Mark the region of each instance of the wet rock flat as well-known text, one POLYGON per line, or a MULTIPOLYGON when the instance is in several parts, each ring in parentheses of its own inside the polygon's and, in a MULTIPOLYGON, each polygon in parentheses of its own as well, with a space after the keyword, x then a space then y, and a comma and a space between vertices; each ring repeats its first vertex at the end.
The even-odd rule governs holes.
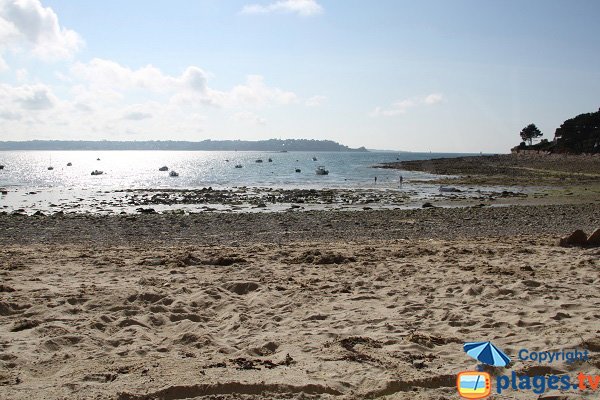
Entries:
POLYGON ((436 181, 440 182, 449 182, 469 184, 483 184, 528 185, 538 186, 549 185, 569 185, 600 184, 600 155, 563 155, 559 154, 543 155, 514 155, 500 155, 478 156, 406 161, 390 163, 379 166, 383 168, 402 169, 412 171, 420 171, 440 175, 452 175, 461 177, 452 180, 442 179, 436 181))

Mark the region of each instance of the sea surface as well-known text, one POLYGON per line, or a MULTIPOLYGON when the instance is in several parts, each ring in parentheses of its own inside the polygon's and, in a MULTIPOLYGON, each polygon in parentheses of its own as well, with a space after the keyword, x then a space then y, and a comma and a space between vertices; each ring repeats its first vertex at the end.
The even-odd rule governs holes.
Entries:
MULTIPOLYGON (((19 210, 26 213, 67 211, 72 212, 135 212, 137 206, 131 202, 130 193, 147 192, 149 196, 157 190, 181 190, 209 188, 216 190, 231 190, 246 198, 247 191, 258 197, 261 191, 274 190, 330 189, 347 191, 377 192, 388 192, 392 197, 407 196, 418 198, 439 195, 438 186, 427 182, 437 177, 428 173, 372 168, 383 163, 398 161, 462 156, 466 154, 370 152, 345 153, 337 152, 287 152, 166 151, 0 151, 0 164, 5 166, 0 172, 0 187, 5 194, 0 194, 0 209, 9 212, 19 210), (317 175, 315 171, 319 165, 330 171, 328 175, 317 175), (180 174, 176 177, 168 176, 171 170, 180 174), (163 166, 169 167, 169 172, 158 171, 163 166), (102 171, 101 175, 91 175, 95 170, 102 171), (404 181, 400 187, 400 175, 404 181), (235 168, 239 164, 243 168, 235 168)), ((232 208, 220 207, 227 212, 232 208)), ((185 208, 194 210, 188 203, 185 208)), ((389 206, 396 201, 388 200, 389 206)))
POLYGON ((245 186, 250 187, 291 188, 359 188, 372 185, 376 176, 378 185, 387 186, 397 185, 401 173, 408 182, 413 178, 428 179, 434 176, 417 172, 377 169, 371 167, 387 162, 457 156, 461 154, 372 152, 364 153, 317 152, 291 152, 285 153, 269 152, 179 151, 0 151, 0 165, 6 166, 0 173, 0 187, 16 187, 37 189, 46 188, 91 188, 114 189, 139 188, 199 188, 203 187, 226 188, 245 186), (159 172, 161 166, 166 166, 180 175, 176 178, 170 177, 168 172, 159 172), (320 176, 315 173, 316 166, 325 166, 330 175, 320 176), (103 171, 103 175, 91 176, 93 170, 103 171), (243 168, 235 168, 235 164, 241 164, 243 168), (49 165, 55 169, 48 170, 49 165), (300 174, 294 171, 300 169, 300 174))

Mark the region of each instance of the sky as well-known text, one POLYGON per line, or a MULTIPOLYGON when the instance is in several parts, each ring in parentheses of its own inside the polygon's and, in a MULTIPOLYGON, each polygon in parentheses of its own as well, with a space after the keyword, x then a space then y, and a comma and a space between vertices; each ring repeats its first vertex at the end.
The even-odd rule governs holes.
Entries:
POLYGON ((352 147, 412 151, 505 153, 520 142, 519 131, 534 122, 550 141, 563 120, 600 108, 600 2, 596 0, 419 0, 114 0, 92 1, 60 0, 0 0, 0 140, 64 139, 69 140, 172 140, 301 138, 334 140, 352 147))

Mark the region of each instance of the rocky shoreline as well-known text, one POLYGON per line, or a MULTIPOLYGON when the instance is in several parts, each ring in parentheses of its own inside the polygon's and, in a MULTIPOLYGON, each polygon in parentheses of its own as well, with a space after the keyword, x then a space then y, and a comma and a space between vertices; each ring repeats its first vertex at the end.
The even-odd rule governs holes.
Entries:
POLYGON ((511 154, 509 155, 491 155, 395 162, 378 166, 384 168, 426 172, 438 175, 450 175, 454 178, 442 178, 435 181, 439 183, 494 185, 561 186, 569 185, 573 186, 588 185, 600 186, 600 156, 555 154, 525 155, 511 154))
POLYGON ((502 204, 513 204, 528 198, 532 199, 539 196, 534 191, 521 188, 496 187, 483 189, 472 185, 459 188, 453 188, 447 192, 440 192, 437 185, 422 185, 418 187, 408 184, 402 187, 391 189, 368 188, 362 189, 298 189, 252 188, 215 189, 211 187, 195 189, 131 189, 56 196, 52 200, 46 199, 47 195, 44 191, 11 192, 7 194, 13 198, 12 207, 5 204, 0 214, 49 215, 59 213, 134 214, 169 213, 190 214, 206 212, 272 212, 312 210, 369 210, 373 209, 418 208, 429 205, 450 206, 462 206, 502 204))

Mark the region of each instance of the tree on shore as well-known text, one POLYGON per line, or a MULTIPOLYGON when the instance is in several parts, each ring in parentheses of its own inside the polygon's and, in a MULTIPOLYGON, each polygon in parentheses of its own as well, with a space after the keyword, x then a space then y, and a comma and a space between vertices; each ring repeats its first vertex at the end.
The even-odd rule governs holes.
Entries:
POLYGON ((555 136, 557 143, 557 150, 561 152, 582 153, 600 153, 600 109, 596 112, 581 114, 573 118, 566 120, 560 127, 556 129, 555 136))
POLYGON ((543 136, 543 133, 539 130, 535 124, 529 124, 520 132, 520 136, 524 142, 528 140, 530 147, 532 144, 533 139, 543 136))

